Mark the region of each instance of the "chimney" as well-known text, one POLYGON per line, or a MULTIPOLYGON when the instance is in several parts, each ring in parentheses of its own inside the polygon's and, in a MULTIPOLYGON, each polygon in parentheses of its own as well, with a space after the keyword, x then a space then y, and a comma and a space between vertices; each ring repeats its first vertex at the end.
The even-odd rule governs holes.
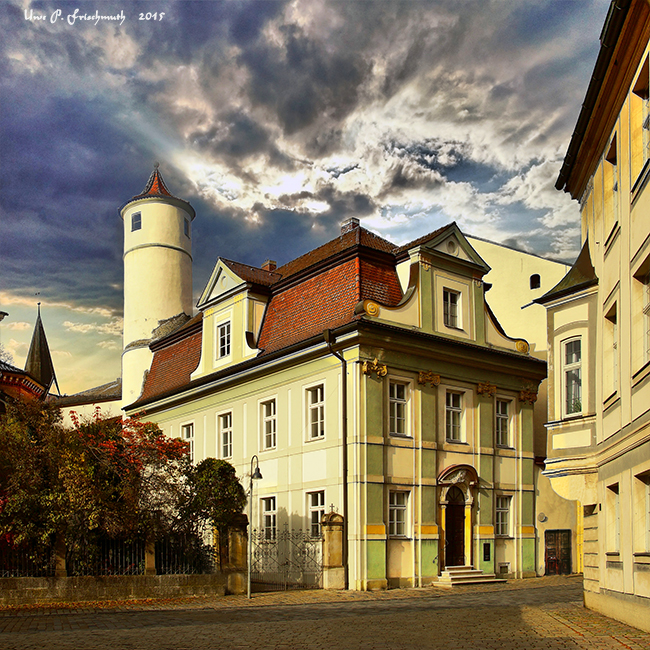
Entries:
POLYGON ((360 223, 358 218, 352 217, 345 221, 341 225, 341 236, 359 227, 360 223))
POLYGON ((277 262, 273 260, 268 259, 262 264, 261 268, 266 271, 274 271, 277 267, 277 262))

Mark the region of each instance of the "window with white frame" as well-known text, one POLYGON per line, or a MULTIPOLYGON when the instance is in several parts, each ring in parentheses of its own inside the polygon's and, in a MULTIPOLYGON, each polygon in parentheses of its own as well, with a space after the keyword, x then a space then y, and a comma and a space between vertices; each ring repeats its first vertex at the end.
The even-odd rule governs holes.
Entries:
POLYGON ((232 419, 232 412, 219 415, 219 436, 221 443, 221 458, 225 459, 233 457, 233 442, 232 419))
POLYGON ((446 432, 446 439, 449 441, 458 442, 462 440, 462 417, 463 413, 462 408, 463 394, 459 392, 446 391, 446 410, 445 414, 446 432))
POLYGON ((141 212, 134 212, 131 217, 131 232, 136 231, 142 229, 142 219, 141 212))
POLYGON ((189 445, 189 460, 192 464, 194 461, 194 423, 188 423, 181 426, 181 435, 182 439, 186 441, 189 445))
POLYGON ((276 447, 277 418, 276 411, 276 399, 271 399, 260 404, 261 413, 262 437, 262 445, 263 449, 271 449, 276 447))
POLYGON ((308 439, 312 440, 325 437, 325 429, 324 388, 322 384, 317 386, 306 389, 308 439))
POLYGON ((459 310, 460 306, 460 293, 444 287, 443 292, 443 321, 445 326, 455 328, 460 328, 459 310))
POLYGON ((408 407, 409 387, 406 382, 391 380, 389 382, 389 431, 390 435, 409 435, 408 426, 408 407))
POLYGON ((512 497, 500 495, 496 497, 496 535, 503 537, 511 536, 510 527, 510 513, 512 497))
POLYGON ((266 497, 261 499, 261 526, 264 540, 276 540, 277 524, 276 496, 271 497, 266 497))
POLYGON ((407 510, 409 493, 404 491, 389 491, 389 536, 394 537, 407 537, 407 510))
POLYGON ((564 360, 563 374, 565 402, 565 414, 568 415, 582 413, 582 358, 581 339, 577 338, 566 342, 564 345, 564 360))
POLYGON ((496 431, 496 442, 497 446, 506 447, 511 447, 510 414, 510 401, 498 399, 497 398, 495 411, 496 419, 495 425, 496 431))
POLYGON ((316 491, 307 494, 308 501, 309 523, 311 537, 319 537, 321 534, 321 520, 325 513, 325 491, 316 491))
POLYGON ((231 325, 229 321, 217 325, 217 336, 218 358, 221 358, 229 356, 231 351, 231 325))

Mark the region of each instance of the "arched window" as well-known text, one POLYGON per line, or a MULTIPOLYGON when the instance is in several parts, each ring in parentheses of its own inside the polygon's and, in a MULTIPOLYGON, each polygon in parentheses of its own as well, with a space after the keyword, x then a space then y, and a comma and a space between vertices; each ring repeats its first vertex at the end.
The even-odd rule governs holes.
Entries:
POLYGON ((530 289, 536 289, 540 288, 541 284, 540 274, 534 274, 530 276, 530 289))

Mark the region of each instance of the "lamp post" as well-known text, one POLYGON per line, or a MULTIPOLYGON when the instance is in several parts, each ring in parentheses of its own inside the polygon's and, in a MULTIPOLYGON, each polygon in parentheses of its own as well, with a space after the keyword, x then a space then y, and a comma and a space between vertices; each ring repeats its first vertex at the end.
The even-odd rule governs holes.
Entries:
POLYGON ((252 553, 252 537, 253 533, 252 522, 253 483, 254 478, 256 480, 263 479, 259 467, 259 461, 257 455, 254 455, 251 459, 249 496, 248 511, 248 552, 247 575, 247 595, 249 600, 251 597, 251 575, 252 553), (252 466, 255 461, 255 468, 252 466))

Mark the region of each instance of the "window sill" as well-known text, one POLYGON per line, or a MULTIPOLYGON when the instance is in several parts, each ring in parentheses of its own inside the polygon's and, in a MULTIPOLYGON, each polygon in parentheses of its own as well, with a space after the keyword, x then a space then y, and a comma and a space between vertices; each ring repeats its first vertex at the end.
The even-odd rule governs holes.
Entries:
POLYGON ((509 445, 500 444, 496 444, 496 448, 498 449, 511 451, 515 451, 515 447, 513 447, 509 445))
POLYGON ((633 553, 634 558, 635 557, 646 558, 650 558, 650 551, 647 551, 643 552, 637 552, 633 553))
POLYGON ((631 202, 633 206, 637 198, 640 194, 641 189, 644 187, 647 181, 650 176, 650 159, 646 160, 642 169, 637 178, 633 184, 631 190, 632 200, 631 202))
POLYGON ((606 398, 603 403, 603 411, 606 411, 616 405, 620 400, 620 396, 618 395, 618 391, 616 391, 606 398))
POLYGON ((620 557, 620 551, 609 551, 604 554, 608 557, 620 557))
POLYGON ((460 440, 446 439, 446 443, 449 444, 455 444, 460 445, 469 446, 469 443, 460 440))
POLYGON ((390 438, 403 439, 412 440, 413 436, 409 434, 405 434, 390 432, 389 435, 390 438))
POLYGON ((314 437, 306 439, 305 443, 309 443, 322 441, 325 439, 325 435, 321 435, 321 436, 314 437))

